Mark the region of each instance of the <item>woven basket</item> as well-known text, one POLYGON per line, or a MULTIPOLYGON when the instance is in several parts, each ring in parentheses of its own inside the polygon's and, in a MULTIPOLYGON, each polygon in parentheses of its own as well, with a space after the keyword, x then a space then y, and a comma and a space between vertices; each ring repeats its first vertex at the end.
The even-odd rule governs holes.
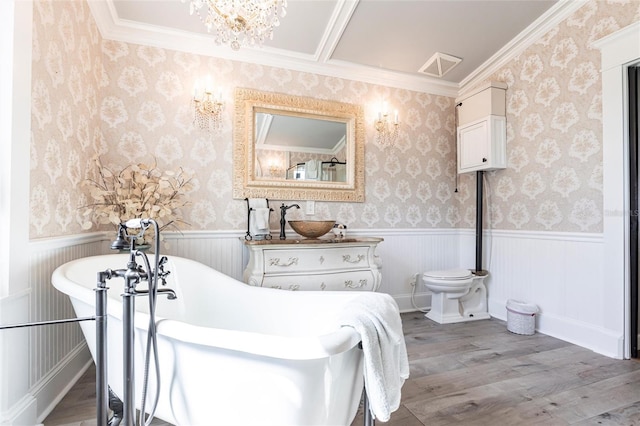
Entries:
POLYGON ((524 335, 533 335, 535 332, 535 316, 538 311, 537 306, 524 303, 519 301, 509 300, 507 303, 507 330, 513 333, 524 335))

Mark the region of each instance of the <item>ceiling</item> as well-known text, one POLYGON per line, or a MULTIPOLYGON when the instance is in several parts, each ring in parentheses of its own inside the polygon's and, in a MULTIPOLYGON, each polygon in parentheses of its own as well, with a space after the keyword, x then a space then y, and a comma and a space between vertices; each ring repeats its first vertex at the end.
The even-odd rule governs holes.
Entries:
POLYGON ((89 4, 101 33, 106 38, 192 52, 196 53, 348 78, 379 84, 454 96, 467 84, 526 40, 541 32, 578 2, 567 0, 298 0, 288 0, 287 13, 274 33, 274 38, 262 47, 246 48, 234 52, 229 46, 217 46, 196 14, 190 16, 188 0, 184 3, 179 0, 90 0, 89 4), (437 51, 463 60, 440 79, 418 71, 437 51))

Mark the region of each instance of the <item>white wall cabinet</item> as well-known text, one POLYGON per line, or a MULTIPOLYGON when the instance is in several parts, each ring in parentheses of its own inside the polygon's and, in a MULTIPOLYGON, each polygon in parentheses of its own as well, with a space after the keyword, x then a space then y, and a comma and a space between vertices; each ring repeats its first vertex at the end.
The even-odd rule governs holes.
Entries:
POLYGON ((363 237, 356 238, 304 240, 278 240, 244 241, 249 251, 250 257, 242 278, 248 285, 290 290, 345 290, 376 291, 381 284, 381 261, 375 253, 376 245, 384 240, 380 238, 363 237))
POLYGON ((499 82, 490 82, 479 87, 475 90, 456 100, 456 111, 458 116, 457 139, 457 173, 463 173, 481 170, 492 170, 506 168, 506 84, 499 82))
POLYGON ((463 173, 481 170, 489 170, 506 168, 506 117, 491 115, 478 120, 458 127, 457 138, 458 143, 457 150, 457 157, 458 173, 463 173))

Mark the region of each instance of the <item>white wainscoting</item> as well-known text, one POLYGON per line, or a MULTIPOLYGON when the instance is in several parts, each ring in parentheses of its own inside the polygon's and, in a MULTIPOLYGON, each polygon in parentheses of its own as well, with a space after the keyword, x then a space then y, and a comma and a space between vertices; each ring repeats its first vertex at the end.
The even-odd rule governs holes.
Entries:
MULTIPOLYGON (((385 238, 383 242, 379 244, 376 252, 382 262, 382 282, 379 291, 390 294, 394 297, 402 311, 414 310, 411 303, 412 281, 415 274, 431 269, 439 269, 457 266, 459 230, 451 229, 428 230, 424 229, 379 230, 370 229, 366 230, 349 230, 348 236, 372 236, 385 238)), ((244 232, 190 232, 180 233, 164 233, 164 239, 168 244, 165 253, 193 259, 208 265, 242 282, 242 273, 248 261, 248 252, 243 243, 244 232)), ((416 302, 419 307, 430 306, 430 298, 419 284, 416 290, 416 302)), ((291 235, 287 238, 295 238, 291 235)))
MULTIPOLYGON (((29 351, 22 355, 28 359, 30 388, 29 393, 37 402, 37 417, 40 422, 45 418, 80 376, 89 364, 90 356, 78 323, 65 324, 41 326, 29 328, 29 351)), ((51 284, 51 273, 60 265, 78 258, 105 253, 107 249, 104 233, 96 233, 84 235, 43 240, 30 241, 30 268, 29 279, 30 293, 29 304, 29 322, 74 318, 75 314, 67 296, 57 291, 51 284)))
MULTIPOLYGON (((621 357, 622 331, 606 328, 608 313, 603 302, 607 297, 607 289, 603 274, 603 234, 485 230, 483 237, 483 265, 491 274, 487 280, 490 314, 498 319, 506 320, 506 302, 509 298, 538 304, 542 312, 536 317, 538 331, 586 347, 611 357, 621 357)), ((428 270, 458 267, 473 269, 475 265, 475 231, 467 229, 380 229, 350 230, 348 236, 376 236, 385 238, 376 251, 382 261, 382 283, 379 291, 392 295, 402 311, 414 310, 411 300, 412 285, 415 275, 428 270)), ((185 232, 181 234, 165 234, 170 254, 192 258, 215 268, 241 281, 242 272, 247 262, 247 252, 242 243, 243 232, 185 232)), ((430 295, 423 289, 420 277, 417 282, 415 301, 419 307, 430 307, 430 295)))
MULTIPOLYGON (((490 315, 506 321, 506 303, 509 298, 537 304, 541 311, 536 317, 536 329, 540 332, 582 346, 611 357, 622 358, 623 328, 613 329, 607 327, 612 315, 616 316, 619 312, 611 312, 606 307, 612 283, 607 282, 604 275, 603 248, 603 234, 512 231, 490 230, 483 233, 484 268, 491 272, 487 282, 490 315)), ((472 264, 475 254, 475 236, 472 231, 460 230, 461 263, 472 264)))

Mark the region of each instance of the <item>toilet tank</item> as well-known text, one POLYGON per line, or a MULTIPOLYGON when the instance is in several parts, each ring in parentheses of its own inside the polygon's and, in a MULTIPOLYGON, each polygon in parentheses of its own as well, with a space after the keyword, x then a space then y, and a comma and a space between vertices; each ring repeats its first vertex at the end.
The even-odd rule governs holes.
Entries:
POLYGON ((456 104, 463 103, 458 109, 458 126, 463 126, 489 116, 506 116, 506 94, 507 84, 500 82, 489 82, 456 99, 456 104))

